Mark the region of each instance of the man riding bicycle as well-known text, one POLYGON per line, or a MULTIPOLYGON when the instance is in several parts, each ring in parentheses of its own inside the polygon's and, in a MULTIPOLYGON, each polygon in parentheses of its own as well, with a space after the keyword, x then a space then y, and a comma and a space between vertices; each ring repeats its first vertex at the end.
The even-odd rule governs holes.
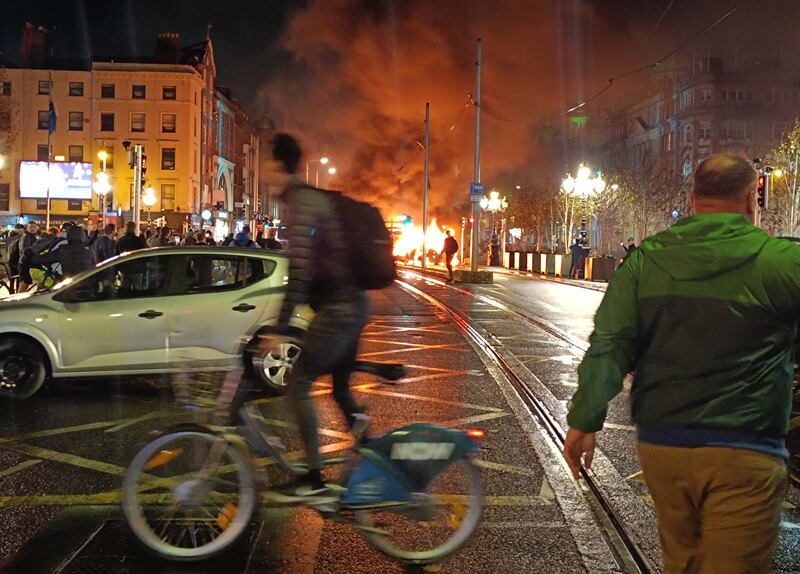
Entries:
MULTIPOLYGON (((303 152, 296 140, 287 134, 276 134, 273 143, 273 159, 265 171, 268 184, 283 189, 280 199, 286 212, 283 218, 287 223, 288 255, 290 262, 288 284, 277 331, 281 335, 291 335, 290 319, 299 305, 309 304, 316 313, 304 336, 303 351, 294 367, 287 384, 287 391, 305 446, 309 472, 296 481, 289 490, 292 495, 302 497, 318 495, 326 490, 321 474, 317 414, 310 392, 315 379, 326 374, 333 374, 333 396, 344 414, 351 431, 358 435, 366 424, 367 418, 355 402, 349 388, 350 374, 355 362, 360 337, 369 315, 369 299, 367 293, 354 284, 347 257, 348 248, 345 230, 338 216, 335 198, 325 191, 310 187, 296 176, 303 152)), ((273 349, 274 337, 266 337, 261 344, 263 348, 273 349)))

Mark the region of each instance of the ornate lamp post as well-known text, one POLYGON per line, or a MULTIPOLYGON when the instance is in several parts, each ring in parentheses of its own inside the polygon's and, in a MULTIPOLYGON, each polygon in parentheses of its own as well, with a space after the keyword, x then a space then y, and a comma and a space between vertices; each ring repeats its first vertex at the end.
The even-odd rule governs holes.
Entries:
POLYGON ((152 207, 156 202, 155 189, 149 186, 143 191, 142 202, 147 206, 148 210, 148 225, 152 219, 152 212, 151 214, 152 207))
POLYGON ((581 221, 581 237, 585 246, 586 243, 586 231, 587 203, 589 198, 598 195, 606 189, 606 184, 599 169, 594 177, 590 168, 581 163, 577 172, 577 176, 573 178, 569 172, 561 183, 561 189, 569 195, 580 198, 582 206, 581 221))
POLYGON ((102 170, 97 173, 93 187, 94 191, 98 194, 101 200, 102 225, 105 227, 106 221, 106 196, 111 190, 111 186, 109 181, 109 177, 106 171, 106 163, 108 156, 106 150, 102 150, 97 154, 102 163, 102 170))

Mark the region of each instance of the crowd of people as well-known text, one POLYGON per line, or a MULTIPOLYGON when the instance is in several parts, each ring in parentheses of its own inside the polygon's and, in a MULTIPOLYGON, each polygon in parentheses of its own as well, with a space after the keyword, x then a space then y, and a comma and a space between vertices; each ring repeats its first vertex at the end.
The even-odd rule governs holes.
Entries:
POLYGON ((116 255, 149 247, 184 246, 199 246, 236 247, 281 250, 283 245, 276 238, 276 228, 267 228, 266 232, 252 239, 250 227, 246 225, 236 234, 230 234, 221 241, 216 241, 210 230, 189 230, 183 235, 167 226, 160 227, 150 226, 137 235, 136 222, 130 221, 119 231, 114 223, 108 223, 103 227, 95 226, 88 228, 67 221, 59 228, 42 229, 37 223, 31 222, 26 225, 18 224, 0 237, 6 244, 6 261, 11 277, 18 277, 17 290, 26 290, 33 285, 77 274, 116 255))

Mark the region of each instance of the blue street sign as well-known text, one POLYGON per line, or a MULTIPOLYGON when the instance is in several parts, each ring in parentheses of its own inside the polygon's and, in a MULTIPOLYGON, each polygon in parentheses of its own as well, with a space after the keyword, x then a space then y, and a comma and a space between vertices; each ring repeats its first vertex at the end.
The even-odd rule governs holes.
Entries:
POLYGON ((480 183, 472 182, 470 188, 470 195, 483 195, 484 191, 484 188, 482 183, 480 183))

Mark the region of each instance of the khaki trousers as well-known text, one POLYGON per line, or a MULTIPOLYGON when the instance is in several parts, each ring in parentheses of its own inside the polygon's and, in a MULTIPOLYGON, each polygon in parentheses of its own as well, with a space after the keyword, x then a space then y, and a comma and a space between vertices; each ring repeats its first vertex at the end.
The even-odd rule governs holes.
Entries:
POLYGON ((754 451, 722 447, 683 448, 639 443, 639 455, 644 476, 655 506, 665 574, 757 574, 771 572, 781 515, 781 503, 787 488, 787 467, 782 459, 754 451))

